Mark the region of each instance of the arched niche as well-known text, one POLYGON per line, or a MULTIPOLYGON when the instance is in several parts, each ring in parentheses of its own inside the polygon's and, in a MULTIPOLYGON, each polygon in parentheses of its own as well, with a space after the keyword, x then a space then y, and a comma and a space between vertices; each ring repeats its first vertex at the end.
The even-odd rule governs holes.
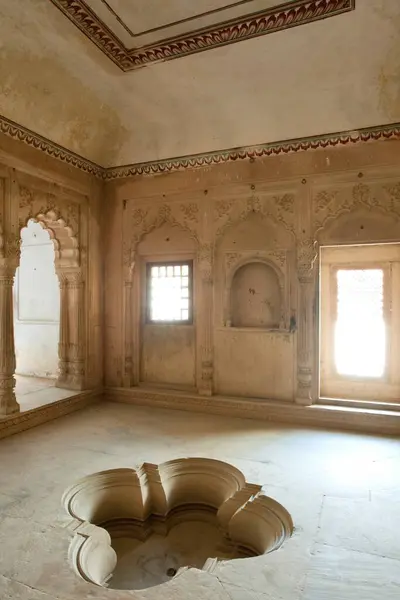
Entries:
MULTIPOLYGON (((283 224, 276 221, 272 216, 250 211, 241 218, 228 226, 216 241, 216 290, 215 321, 218 325, 238 327, 260 327, 264 329, 287 329, 289 320, 289 308, 291 304, 292 287, 290 283, 294 265, 294 255, 295 239, 293 235, 283 224), (256 303, 259 296, 248 290, 262 287, 265 307, 271 304, 275 307, 269 317, 266 310, 260 312, 261 305, 257 309, 258 315, 257 319, 244 319, 249 325, 237 325, 243 323, 243 319, 232 318, 235 302, 233 298, 239 299, 232 289, 232 284, 235 283, 234 288, 241 287, 241 280, 249 280, 243 290, 247 288, 247 294, 256 303), (260 278, 263 286, 252 284, 260 278), (239 270, 249 263, 257 265, 239 270)), ((242 300, 240 304, 246 304, 248 299, 242 300)))
POLYGON ((229 300, 226 324, 233 327, 242 328, 250 327, 255 328, 278 329, 282 323, 283 315, 282 309, 283 301, 283 285, 282 276, 272 264, 265 260, 253 259, 237 266, 230 278, 227 288, 227 293, 229 300))
POLYGON ((174 385, 194 388, 196 381, 196 337, 195 332, 196 314, 195 310, 192 323, 178 323, 148 322, 150 296, 148 264, 165 264, 192 261, 193 265, 191 291, 193 304, 196 305, 196 256, 198 244, 192 232, 179 224, 166 221, 143 234, 135 249, 135 265, 132 288, 125 284, 125 374, 135 369, 134 380, 151 384, 174 385))

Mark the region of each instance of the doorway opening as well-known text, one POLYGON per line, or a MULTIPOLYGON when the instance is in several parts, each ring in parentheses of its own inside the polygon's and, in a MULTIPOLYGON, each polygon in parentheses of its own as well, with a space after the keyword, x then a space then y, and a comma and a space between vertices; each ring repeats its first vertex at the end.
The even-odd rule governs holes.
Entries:
POLYGON ((320 257, 320 398, 399 402, 400 378, 395 362, 400 346, 400 244, 369 244, 349 246, 322 247, 320 257))
POLYGON ((40 395, 40 405, 58 399, 55 387, 58 370, 58 355, 60 304, 59 282, 55 269, 55 255, 54 246, 48 231, 32 218, 21 232, 21 244, 20 263, 15 275, 14 290, 14 336, 16 360, 16 397, 22 408, 36 407, 40 395))

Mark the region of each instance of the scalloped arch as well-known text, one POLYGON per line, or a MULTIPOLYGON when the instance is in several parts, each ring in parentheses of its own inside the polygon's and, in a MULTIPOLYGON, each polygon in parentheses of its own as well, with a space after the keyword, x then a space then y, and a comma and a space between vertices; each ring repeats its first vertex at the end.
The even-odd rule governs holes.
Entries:
POLYGON ((39 212, 34 216, 29 216, 24 220, 22 226, 20 223, 20 237, 23 231, 28 225, 30 221, 38 223, 42 228, 48 232, 54 246, 56 267, 69 266, 78 266, 80 257, 78 240, 72 229, 58 211, 51 209, 45 212, 39 212))

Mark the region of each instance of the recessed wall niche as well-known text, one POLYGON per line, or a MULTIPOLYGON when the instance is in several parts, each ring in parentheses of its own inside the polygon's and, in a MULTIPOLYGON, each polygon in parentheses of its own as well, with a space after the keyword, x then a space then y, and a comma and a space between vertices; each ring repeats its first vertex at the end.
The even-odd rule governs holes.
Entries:
POLYGON ((274 329, 279 328, 281 321, 282 293, 281 286, 277 272, 271 265, 261 261, 250 261, 238 267, 234 272, 230 288, 230 317, 228 325, 235 327, 250 327, 274 329))

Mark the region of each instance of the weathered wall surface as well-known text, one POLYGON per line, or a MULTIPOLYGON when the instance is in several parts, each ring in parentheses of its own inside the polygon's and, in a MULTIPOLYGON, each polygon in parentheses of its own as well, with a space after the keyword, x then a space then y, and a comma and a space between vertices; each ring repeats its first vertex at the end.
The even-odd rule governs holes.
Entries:
MULTIPOLYGON (((123 73, 48 0, 4 0, 0 5, 0 102, 2 115, 104 166, 114 166, 227 148, 356 129, 400 121, 400 95, 399 90, 400 44, 398 33, 400 6, 398 0, 358 0, 354 11, 313 23, 143 68, 131 73, 123 73)), ((151 5, 146 3, 145 13, 153 23, 157 19, 151 12, 151 5)), ((113 2, 128 11, 132 2, 113 2)), ((172 4, 189 4, 182 0, 172 4)))
POLYGON ((189 170, 153 177, 139 177, 107 183, 105 267, 106 292, 105 297, 106 354, 105 373, 107 385, 129 387, 143 383, 195 385, 199 393, 262 397, 307 404, 318 396, 318 317, 319 245, 400 241, 400 142, 377 142, 218 166, 193 171, 189 170), (177 260, 194 256, 195 309, 193 330, 182 333, 182 325, 167 334, 161 329, 149 333, 142 325, 141 315, 146 301, 143 267, 147 259, 177 260), (274 293, 267 294, 262 272, 268 273, 268 286, 274 285, 274 293), (258 315, 259 323, 247 323, 245 314, 258 315), (240 274, 248 264, 253 265, 245 277, 240 274), (246 323, 242 327, 235 314, 246 323))

